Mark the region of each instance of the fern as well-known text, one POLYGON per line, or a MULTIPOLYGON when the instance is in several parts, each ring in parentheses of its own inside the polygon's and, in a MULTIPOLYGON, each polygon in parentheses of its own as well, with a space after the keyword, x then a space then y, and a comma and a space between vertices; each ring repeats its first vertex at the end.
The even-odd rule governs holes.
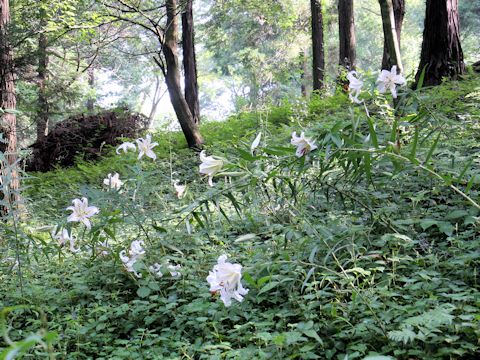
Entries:
POLYGON ((404 329, 400 330, 396 330, 388 332, 388 338, 394 341, 401 342, 405 344, 416 339, 417 335, 411 328, 405 327, 404 329))
POLYGON ((388 332, 389 339, 406 344, 410 341, 418 340, 425 341, 427 333, 441 332, 440 327, 452 324, 455 317, 450 313, 456 308, 453 306, 444 306, 442 307, 437 307, 420 315, 408 318, 400 326, 401 329, 388 332), (414 330, 415 327, 420 330, 417 334, 414 330))

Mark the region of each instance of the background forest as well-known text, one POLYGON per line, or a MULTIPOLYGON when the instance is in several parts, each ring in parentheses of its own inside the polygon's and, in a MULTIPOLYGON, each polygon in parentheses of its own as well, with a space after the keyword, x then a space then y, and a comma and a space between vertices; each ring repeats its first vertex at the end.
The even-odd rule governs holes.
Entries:
MULTIPOLYGON (((30 144, 35 137, 36 120, 41 109, 39 102, 39 81, 43 82, 50 126, 70 115, 101 108, 127 107, 131 110, 143 113, 153 121, 152 127, 166 126, 174 117, 161 71, 152 59, 158 46, 148 31, 141 27, 116 23, 102 24, 105 9, 99 1, 38 1, 33 7, 31 2, 17 0, 12 3, 13 31, 17 47, 18 87, 18 106, 23 110, 19 117, 19 138, 23 145, 30 144), (39 57, 43 56, 48 55, 44 79, 38 76, 39 57), (39 45, 46 47, 43 51, 38 51, 39 45)), ((247 109, 256 109, 301 97, 303 84, 311 92, 312 76, 311 72, 310 5, 308 1, 287 0, 263 1, 248 0, 230 1, 200 1, 194 1, 194 14, 196 29, 198 76, 202 114, 207 119, 222 120, 229 114, 247 109)), ((358 68, 364 71, 377 71, 381 66, 383 37, 380 10, 377 0, 360 0, 355 7, 358 68)), ((426 3, 422 0, 409 0, 406 9, 401 49, 406 76, 416 73, 419 59, 426 3)), ((336 1, 328 0, 324 2, 325 45, 327 90, 333 93, 338 72, 338 14, 336 1)), ((480 59, 478 32, 480 20, 478 1, 459 1, 461 38, 467 65, 480 59)))
POLYGON ((0 0, 0 359, 303 359, 368 360, 477 359, 480 355, 480 0, 163 0, 0 0))

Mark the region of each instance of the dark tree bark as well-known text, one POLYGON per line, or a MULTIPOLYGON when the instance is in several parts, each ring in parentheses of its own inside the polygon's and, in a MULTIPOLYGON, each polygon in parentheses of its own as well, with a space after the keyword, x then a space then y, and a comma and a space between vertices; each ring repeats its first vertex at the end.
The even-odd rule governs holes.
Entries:
MULTIPOLYGON (((88 83, 89 87, 92 92, 94 91, 95 83, 95 68, 94 64, 91 64, 87 71, 88 83)), ((90 96, 87 100, 86 106, 89 113, 92 113, 94 110, 95 100, 94 96, 90 95, 90 96)))
POLYGON ((313 83, 313 91, 319 90, 323 87, 324 79, 325 65, 324 42, 323 20, 323 16, 321 4, 321 0, 311 0, 311 9, 312 31, 312 49, 313 61, 312 65, 313 83))
POLYGON ((381 12, 383 28, 384 38, 384 46, 388 55, 388 60, 386 64, 390 65, 386 68, 383 67, 383 61, 382 63, 382 69, 390 70, 392 65, 396 65, 399 72, 403 72, 403 66, 402 64, 400 50, 395 23, 395 18, 393 5, 392 0, 379 0, 381 12))
MULTIPOLYGON (((395 26, 397 38, 399 49, 401 49, 401 33, 403 25, 403 22, 405 14, 405 0, 393 0, 392 5, 393 3, 393 9, 395 21, 395 26)), ((382 69, 390 69, 394 65, 391 60, 391 57, 388 52, 386 41, 384 39, 384 49, 382 61, 382 69)))
POLYGON ((203 140, 200 134, 199 128, 193 117, 183 93, 182 94, 180 70, 178 60, 178 24, 177 13, 178 5, 177 0, 166 0, 167 20, 167 27, 165 33, 165 37, 163 45, 163 52, 165 63, 163 64, 157 59, 157 63, 163 71, 171 101, 175 112, 187 141, 189 147, 196 148, 201 147, 203 140))
MULTIPOLYGON (((7 173, 5 165, 1 169, 2 175, 10 175, 9 193, 9 200, 14 201, 18 200, 19 181, 17 168, 17 146, 16 123, 16 115, 8 111, 16 109, 15 80, 13 62, 13 50, 9 40, 9 31, 10 17, 9 0, 0 0, 0 108, 7 111, 0 115, 1 121, 0 130, 3 134, 7 144, 0 143, 0 149, 5 155, 7 164, 11 171, 7 173)), ((4 199, 6 194, 2 194, 4 199)))
POLYGON ((46 35, 43 31, 46 29, 47 25, 45 10, 41 7, 40 12, 41 22, 40 20, 40 26, 42 31, 39 35, 38 44, 38 66, 37 70, 38 74, 38 103, 37 126, 37 142, 43 142, 48 134, 49 110, 48 98, 46 92, 46 84, 48 73, 47 71, 48 67, 48 57, 47 48, 48 44, 46 35))
POLYGON ((339 64, 348 70, 354 70, 356 65, 356 40, 355 33, 354 10, 354 0, 338 0, 339 46, 339 64))
POLYGON ((417 82, 425 66, 424 85, 431 86, 440 84, 444 77, 455 79, 464 72, 465 68, 460 39, 458 4, 458 0, 427 0, 426 7, 426 13, 420 64, 416 77, 417 82))
POLYGON ((195 123, 199 125, 200 119, 200 112, 199 97, 197 75, 197 69, 195 48, 194 35, 193 6, 193 0, 186 0, 185 7, 182 13, 182 36, 183 58, 185 85, 185 98, 187 102, 195 123))

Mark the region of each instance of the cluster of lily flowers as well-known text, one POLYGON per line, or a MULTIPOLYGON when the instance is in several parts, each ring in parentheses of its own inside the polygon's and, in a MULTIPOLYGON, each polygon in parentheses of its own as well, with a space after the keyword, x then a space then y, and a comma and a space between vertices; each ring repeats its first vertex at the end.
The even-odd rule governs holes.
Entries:
MULTIPOLYGON (((400 74, 398 74, 398 70, 395 64, 391 69, 391 71, 386 70, 382 70, 379 75, 376 82, 378 91, 382 94, 389 90, 395 100, 397 97, 397 86, 401 86, 406 84, 406 79, 400 74)), ((349 97, 352 102, 359 104, 364 102, 358 98, 361 93, 364 82, 356 71, 350 71, 347 75, 347 79, 349 82, 349 97)))
MULTIPOLYGON (((213 176, 220 174, 224 166, 224 162, 221 158, 217 158, 213 156, 206 156, 205 150, 200 153, 200 159, 201 163, 199 169, 200 174, 208 176, 208 184, 213 187, 213 176)), ((314 140, 305 136, 305 132, 301 132, 300 136, 298 136, 296 131, 292 132, 292 137, 290 143, 296 147, 296 156, 300 158, 308 154, 317 148, 314 140)), ((259 133, 254 140, 251 145, 251 153, 253 154, 255 150, 259 145, 261 140, 262 133, 259 133)))
MULTIPOLYGON (((119 256, 124 266, 127 271, 134 274, 138 278, 142 278, 142 274, 138 272, 135 266, 137 262, 142 261, 146 253, 144 246, 144 242, 140 240, 134 240, 131 244, 127 254, 126 250, 120 251, 119 256)), ((181 265, 174 265, 167 261, 163 266, 158 263, 156 263, 148 267, 149 272, 153 275, 157 277, 163 277, 162 269, 165 268, 170 274, 173 278, 177 279, 181 277, 181 273, 178 271, 181 269, 181 265)))
MULTIPOLYGON (((230 306, 233 298, 241 303, 249 290, 243 287, 241 282, 242 274, 242 265, 228 262, 227 255, 221 255, 206 279, 210 286, 210 292, 218 294, 226 307, 230 306)), ((146 254, 143 241, 135 240, 131 244, 129 249, 120 251, 119 256, 126 271, 138 278, 142 278, 142 273, 137 270, 141 267, 137 263, 143 260, 146 254)), ((94 206, 89 206, 87 197, 72 200, 73 205, 66 208, 72 213, 67 217, 67 222, 81 222, 89 231, 91 227, 90 218, 99 213, 99 209, 94 206)), ((117 154, 138 150, 138 160, 145 156, 153 160, 157 158, 153 148, 159 144, 152 141, 151 135, 147 134, 145 138, 136 139, 135 142, 123 142, 116 150, 117 154)), ((397 86, 405 85, 406 81, 402 75, 397 74, 397 67, 393 66, 391 71, 382 70, 376 82, 379 93, 390 91, 393 97, 397 98, 397 86)), ((208 185, 213 186, 213 177, 222 173, 224 166, 224 160, 218 157, 207 156, 205 151, 201 151, 200 158, 199 173, 208 177, 208 185)), ((300 158, 306 156, 317 148, 314 140, 305 136, 304 131, 299 134, 293 131, 290 143, 296 147, 296 156, 300 158)), ((170 273, 172 278, 177 279, 181 277, 181 264, 174 265, 168 261, 162 264, 156 263, 148 267, 149 273, 156 277, 163 277, 165 273, 170 273)), ((349 82, 349 96, 352 102, 359 103, 364 102, 358 98, 362 90, 363 82, 356 71, 351 71, 346 75, 349 82)), ((75 237, 65 229, 59 230, 56 226, 52 233, 53 238, 57 240, 61 247, 69 243, 70 252, 76 253, 81 249, 75 247, 75 237)), ((109 173, 102 183, 112 190, 120 191, 124 184, 118 173, 109 173)), ((186 192, 187 186, 179 184, 178 179, 172 182, 176 194, 179 199, 183 198, 186 192)), ((251 150, 252 156, 260 143, 263 133, 259 133, 251 144, 251 150)), ((110 252, 107 242, 101 244, 99 255, 106 255, 110 252)))

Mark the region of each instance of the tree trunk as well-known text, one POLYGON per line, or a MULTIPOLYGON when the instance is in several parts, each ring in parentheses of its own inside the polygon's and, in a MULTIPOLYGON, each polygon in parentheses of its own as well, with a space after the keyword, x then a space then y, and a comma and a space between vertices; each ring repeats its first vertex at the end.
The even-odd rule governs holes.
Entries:
POLYGON ((95 86, 95 68, 94 64, 91 64, 87 71, 89 89, 91 93, 90 94, 86 104, 87 110, 90 113, 94 112, 95 98, 93 95, 94 90, 95 86))
POLYGON ((163 53, 165 60, 165 66, 161 68, 164 73, 168 90, 173 107, 189 146, 198 148, 202 146, 203 140, 200 134, 198 124, 195 122, 186 100, 182 92, 180 70, 178 62, 178 49, 177 42, 178 34, 177 5, 177 0, 166 0, 167 20, 167 28, 165 34, 165 39, 163 45, 163 53))
POLYGON ((48 66, 47 41, 47 35, 42 31, 46 30, 46 26, 47 26, 45 10, 41 7, 40 12, 41 21, 40 21, 41 32, 39 35, 38 44, 38 66, 37 70, 38 74, 38 100, 37 135, 37 142, 44 142, 48 133, 49 111, 48 98, 46 92, 46 83, 48 74, 47 71, 48 66))
POLYGON ((160 78, 156 73, 155 76, 155 89, 154 94, 152 98, 152 106, 148 117, 149 121, 149 127, 150 127, 154 120, 155 115, 157 111, 158 106, 162 98, 165 93, 162 94, 161 91, 162 84, 160 80, 160 78))
POLYGON ((301 86, 301 93, 302 97, 306 98, 308 94, 307 93, 307 85, 306 81, 307 67, 307 60, 306 51, 301 51, 300 54, 300 62, 301 72, 300 76, 301 86))
MULTIPOLYGON (((7 111, 16 109, 16 99, 14 78, 13 57, 13 51, 9 39, 9 27, 10 19, 9 0, 0 0, 0 108, 7 111)), ((3 189, 9 187, 9 194, 2 193, 4 200, 6 194, 11 203, 15 203, 18 199, 19 180, 17 166, 17 146, 16 123, 16 114, 7 112, 0 115, 1 119, 0 130, 3 134, 6 144, 0 143, 0 150, 4 152, 7 164, 2 164, 1 171, 3 179, 9 178, 9 184, 2 184, 3 189)))
MULTIPOLYGON (((388 56, 388 61, 385 62, 390 65, 386 70, 390 70, 392 65, 396 65, 399 72, 403 72, 403 68, 400 51, 396 28, 395 23, 395 18, 392 0, 379 0, 381 11, 382 20, 384 36, 384 45, 386 49, 388 56)), ((381 69, 385 69, 383 65, 381 69)))
POLYGON ((339 64, 349 71, 355 69, 356 63, 356 40, 355 33, 354 10, 354 0, 339 0, 338 3, 339 35, 339 64))
POLYGON ((311 9, 312 31, 312 47, 313 61, 312 65, 313 71, 312 70, 313 78, 313 91, 318 91, 323 87, 325 67, 324 42, 323 19, 323 15, 322 11, 321 0, 311 0, 311 9))
POLYGON ((195 50, 194 33, 193 10, 192 8, 193 0, 186 0, 184 12, 182 12, 182 36, 183 58, 185 85, 185 98, 193 117, 195 123, 199 125, 200 119, 200 110, 198 90, 196 57, 195 50))
POLYGON ((460 40, 458 5, 458 0, 427 0, 426 7, 426 14, 420 63, 418 71, 416 75, 417 82, 425 66, 424 85, 431 86, 440 84, 444 77, 455 79, 464 72, 465 68, 460 40))
MULTIPOLYGON (((397 38, 399 49, 401 49, 401 34, 403 23, 405 12, 405 0, 393 0, 393 9, 395 21, 395 26, 397 38)), ((386 69, 390 70, 393 65, 394 65, 391 61, 391 57, 388 52, 386 41, 384 41, 384 47, 382 63, 382 69, 386 69)))

